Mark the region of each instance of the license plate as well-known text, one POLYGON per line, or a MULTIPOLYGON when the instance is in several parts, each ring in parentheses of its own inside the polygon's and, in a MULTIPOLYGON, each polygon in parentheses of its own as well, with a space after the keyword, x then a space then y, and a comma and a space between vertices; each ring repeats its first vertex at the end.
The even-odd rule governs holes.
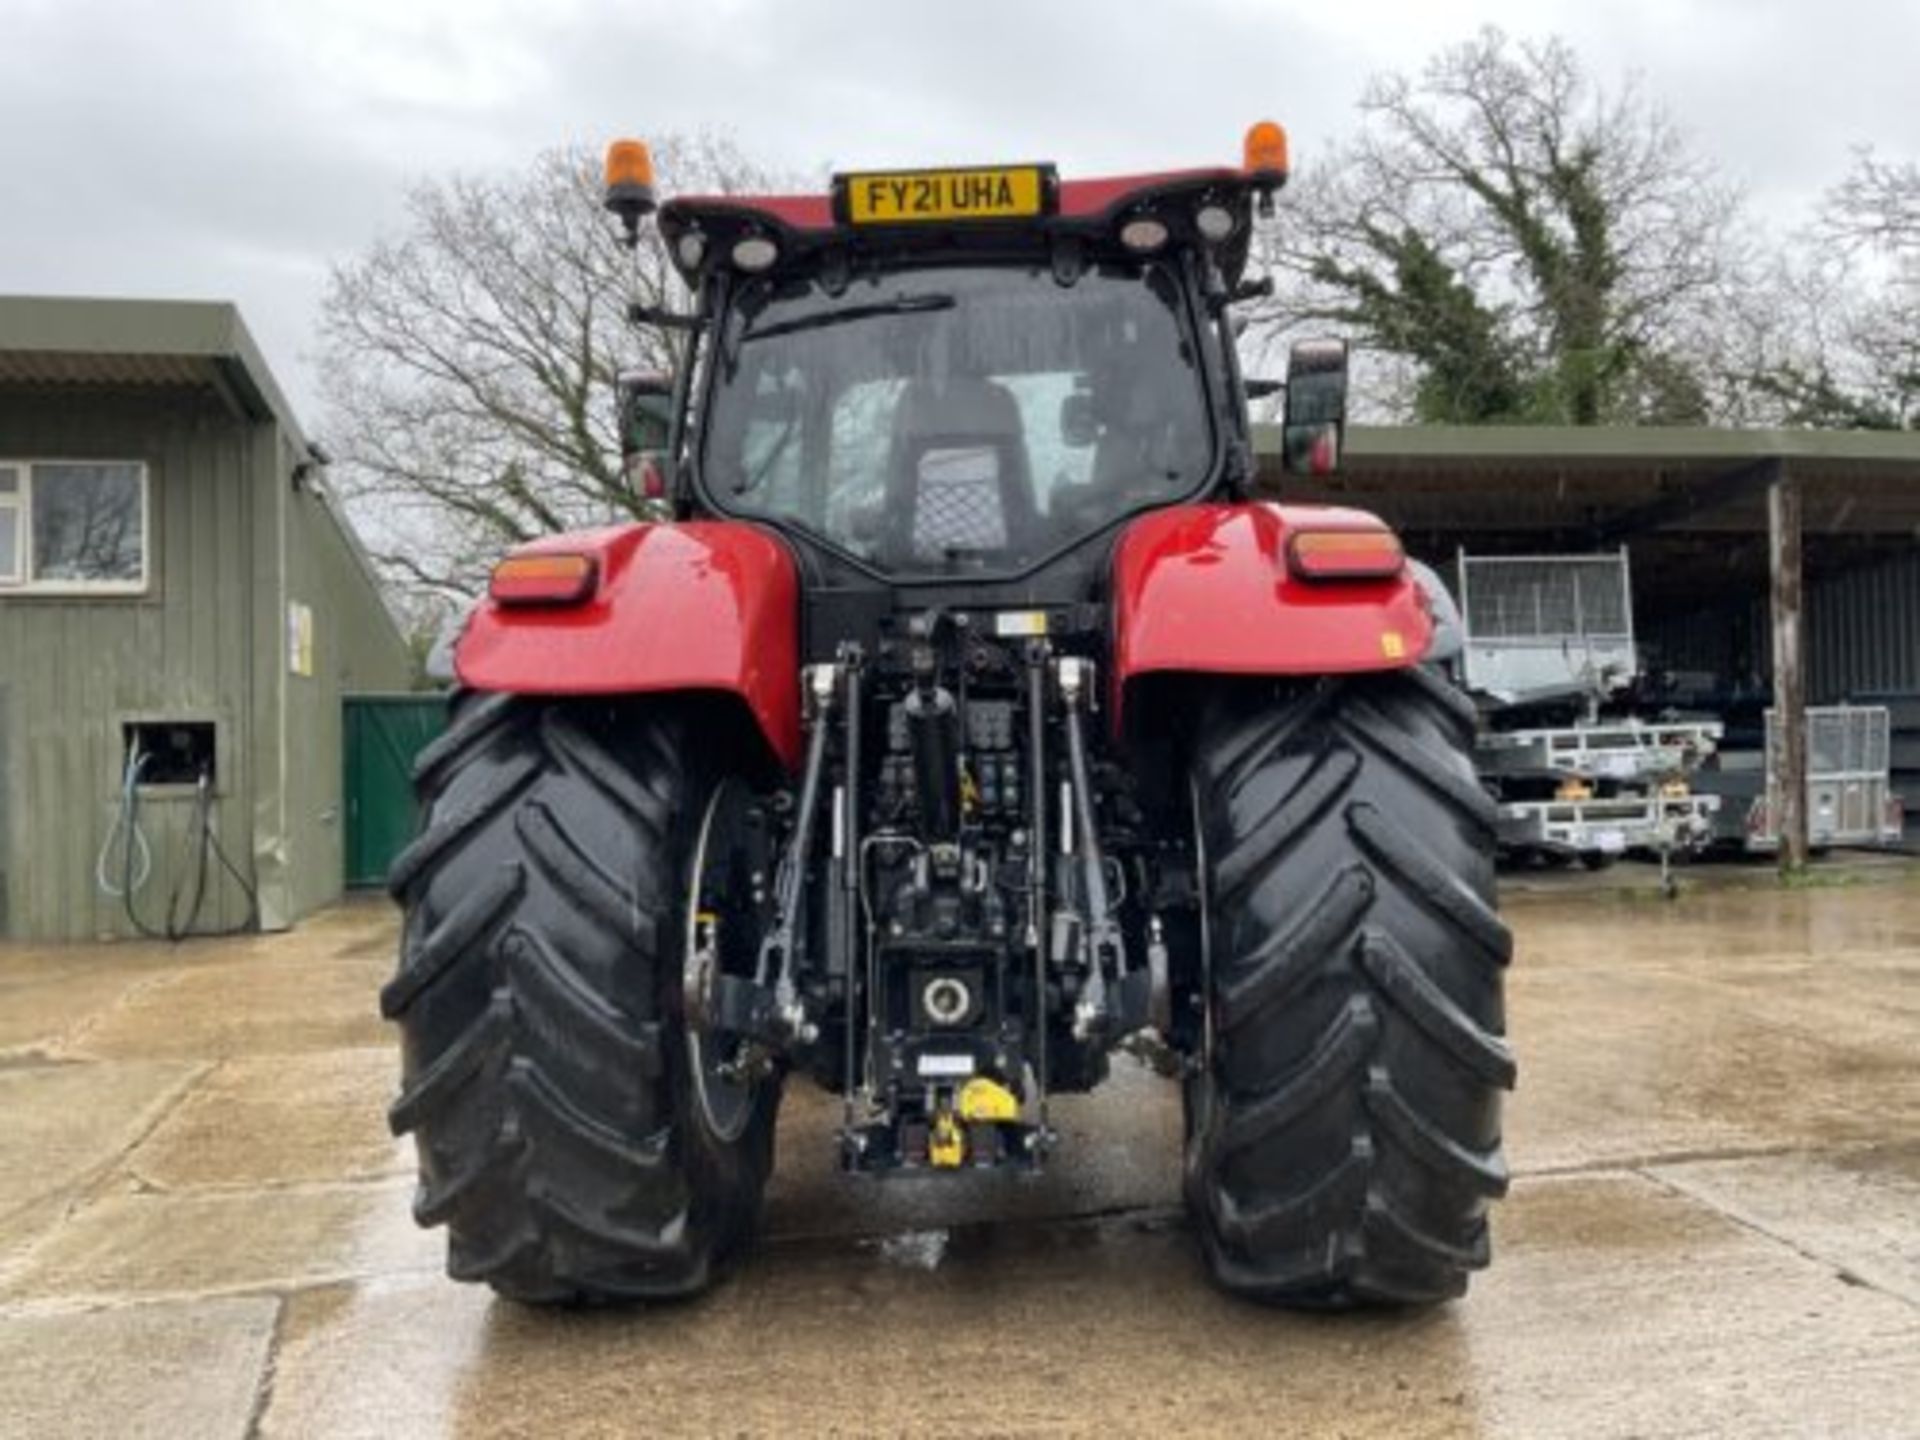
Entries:
POLYGON ((970 1076, 974 1073, 975 1063, 972 1054, 922 1054, 917 1061, 918 1075, 922 1078, 957 1078, 970 1076))
POLYGON ((935 221, 1016 219, 1042 215, 1047 201, 1046 166, 1022 166, 909 172, 869 172, 838 177, 847 220, 854 225, 908 224, 935 221))

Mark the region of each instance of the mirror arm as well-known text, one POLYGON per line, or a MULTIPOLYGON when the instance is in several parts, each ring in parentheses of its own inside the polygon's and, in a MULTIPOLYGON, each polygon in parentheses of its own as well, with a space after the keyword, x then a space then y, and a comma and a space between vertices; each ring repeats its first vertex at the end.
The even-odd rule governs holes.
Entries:
POLYGON ((631 324, 687 331, 699 330, 703 322, 699 315, 672 311, 666 308, 635 301, 628 306, 627 317, 631 324))

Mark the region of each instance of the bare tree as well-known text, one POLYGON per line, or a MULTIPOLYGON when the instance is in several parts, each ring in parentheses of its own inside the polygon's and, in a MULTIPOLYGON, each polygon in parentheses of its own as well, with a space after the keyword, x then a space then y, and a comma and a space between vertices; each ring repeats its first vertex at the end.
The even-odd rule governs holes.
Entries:
POLYGON ((1611 94, 1593 85, 1570 48, 1558 40, 1516 43, 1489 28, 1473 40, 1440 53, 1418 78, 1392 74, 1372 81, 1362 98, 1360 133, 1304 173, 1299 193, 1264 251, 1280 282, 1278 297, 1255 324, 1269 338, 1330 324, 1412 370, 1405 409, 1427 422, 1659 422, 1703 419, 1710 403, 1695 352, 1737 261, 1732 229, 1740 201, 1689 149, 1667 116, 1630 84, 1611 94))
POLYGON ((1815 223, 1780 269, 1753 333, 1761 340, 1749 352, 1743 378, 1763 417, 1770 422, 1823 428, 1920 429, 1920 164, 1883 162, 1870 150, 1860 151, 1849 174, 1827 194, 1815 223))
MULTIPOLYGON (((599 158, 576 148, 544 154, 522 173, 422 181, 410 194, 405 229, 334 269, 322 309, 320 363, 333 479, 372 536, 375 556, 404 588, 457 605, 475 594, 499 551, 545 532, 646 514, 622 475, 614 417, 613 384, 623 368, 670 370, 676 361, 676 335, 628 323, 628 303, 677 304, 686 300, 653 230, 634 252, 622 247, 600 205, 599 158)), ((664 193, 756 189, 768 181, 731 143, 709 137, 671 137, 653 146, 664 193)))
POLYGON ((1920 259, 1920 161, 1885 162, 1868 147, 1857 152, 1853 170, 1828 194, 1821 225, 1827 235, 1853 247, 1864 247, 1911 261, 1920 259))

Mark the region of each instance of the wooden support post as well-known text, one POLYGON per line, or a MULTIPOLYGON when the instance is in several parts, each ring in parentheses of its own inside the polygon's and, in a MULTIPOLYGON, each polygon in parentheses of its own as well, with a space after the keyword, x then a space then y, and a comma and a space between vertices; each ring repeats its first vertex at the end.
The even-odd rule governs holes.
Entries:
POLYGON ((1773 704, 1778 732, 1776 829, 1779 837, 1779 864, 1783 876, 1804 870, 1808 860, 1807 755, 1802 556, 1801 492, 1786 462, 1777 460, 1768 488, 1773 674, 1773 704))

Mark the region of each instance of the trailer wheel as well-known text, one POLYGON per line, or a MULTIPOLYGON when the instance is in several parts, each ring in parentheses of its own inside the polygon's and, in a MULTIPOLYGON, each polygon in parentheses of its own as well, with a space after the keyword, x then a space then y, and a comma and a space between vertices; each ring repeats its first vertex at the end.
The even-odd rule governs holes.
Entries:
POLYGON ((1187 1191, 1212 1273, 1225 1288, 1266 1300, 1309 1306, 1433 1302, 1464 1293, 1469 1272, 1488 1263, 1487 1208, 1509 1185, 1500 1138, 1500 1092, 1513 1086, 1514 1062, 1504 1038, 1503 985, 1511 938, 1494 909, 1494 809, 1471 768, 1472 707, 1438 675, 1422 670, 1310 682, 1232 682, 1213 695, 1197 736, 1191 783, 1203 889, 1205 988, 1210 998, 1201 1066, 1187 1088, 1187 1191))
POLYGON ((389 886, 406 911, 399 972, 381 993, 382 1012, 403 1030, 403 1088, 389 1115, 394 1133, 413 1133, 420 1163, 415 1218, 449 1227, 449 1273, 528 1303, 673 1298, 703 1290, 719 1262, 751 1232, 771 1160, 778 1076, 762 1081, 719 1135, 698 1103, 679 1005, 695 838, 720 779, 692 758, 718 747, 689 741, 690 718, 670 705, 590 704, 468 694, 458 697, 450 730, 421 754, 414 774, 425 820, 421 834, 395 861, 389 886))

